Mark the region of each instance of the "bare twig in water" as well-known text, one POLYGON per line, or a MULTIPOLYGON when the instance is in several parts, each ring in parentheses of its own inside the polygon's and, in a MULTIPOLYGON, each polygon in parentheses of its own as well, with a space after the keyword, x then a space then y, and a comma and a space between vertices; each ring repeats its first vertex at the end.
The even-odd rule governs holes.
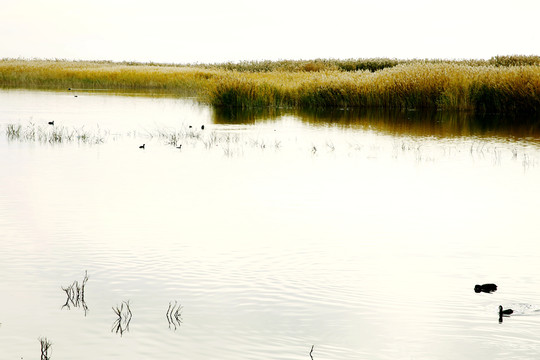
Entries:
POLYGON ((132 313, 130 307, 129 300, 127 301, 123 301, 120 306, 113 307, 113 312, 117 315, 117 319, 113 322, 113 326, 111 332, 116 331, 114 332, 120 333, 121 337, 125 331, 129 331, 129 325, 132 317, 132 313), (125 304, 125 309, 124 307, 125 304))
POLYGON ((309 354, 312 360, 313 360, 313 358, 312 354, 314 347, 314 346, 313 344, 309 354))
POLYGON ((176 300, 173 305, 171 301, 170 303, 166 313, 166 317, 169 324, 169 328, 171 329, 171 325, 173 326, 175 331, 181 324, 182 322, 181 312, 183 307, 180 304, 179 306, 176 300))
POLYGON ((88 308, 85 302, 84 296, 85 286, 89 278, 85 270, 85 276, 80 287, 78 281, 74 281, 73 283, 66 287, 67 288, 62 287, 62 289, 66 294, 67 297, 66 302, 62 307, 62 309, 67 307, 67 309, 71 309, 71 306, 78 307, 82 307, 86 315, 88 311, 88 308))
POLYGON ((51 348, 52 344, 47 338, 39 338, 39 339, 41 346, 41 360, 48 360, 50 359, 49 350, 51 348))

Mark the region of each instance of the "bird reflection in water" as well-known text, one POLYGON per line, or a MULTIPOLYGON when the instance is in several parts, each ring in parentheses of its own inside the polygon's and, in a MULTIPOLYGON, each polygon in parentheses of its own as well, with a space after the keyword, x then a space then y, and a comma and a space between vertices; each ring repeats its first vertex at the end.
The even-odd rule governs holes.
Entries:
POLYGON ((499 305, 499 323, 502 323, 503 321, 503 317, 509 317, 514 311, 511 309, 503 309, 502 305, 499 305))

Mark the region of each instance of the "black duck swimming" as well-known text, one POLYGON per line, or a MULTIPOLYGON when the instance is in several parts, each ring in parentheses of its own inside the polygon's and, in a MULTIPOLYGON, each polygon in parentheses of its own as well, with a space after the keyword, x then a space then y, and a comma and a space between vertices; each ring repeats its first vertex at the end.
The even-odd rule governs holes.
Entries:
POLYGON ((486 293, 491 293, 496 291, 497 289, 497 285, 495 284, 490 283, 486 284, 480 285, 475 285, 474 290, 477 293, 483 292, 486 293))

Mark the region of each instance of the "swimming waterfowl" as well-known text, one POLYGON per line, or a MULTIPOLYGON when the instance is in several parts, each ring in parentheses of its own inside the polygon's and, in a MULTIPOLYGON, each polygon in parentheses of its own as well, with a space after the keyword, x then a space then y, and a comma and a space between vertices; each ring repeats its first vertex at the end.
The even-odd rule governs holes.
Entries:
POLYGON ((145 144, 142 145, 138 147, 141 149, 145 149, 145 144))
POLYGON ((204 130, 205 126, 203 124, 201 127, 201 130, 204 130))
POLYGON ((182 145, 181 143, 180 145, 175 148, 180 149, 181 149, 182 145))
POLYGON ((490 284, 476 285, 475 284, 474 291, 477 293, 483 292, 486 293, 491 293, 497 290, 497 286, 496 284, 488 283, 490 284))
POLYGON ((504 311, 502 305, 499 305, 499 316, 502 317, 504 315, 509 315, 513 313, 513 310, 511 309, 505 309, 504 311))
POLYGON ((54 125, 54 121, 50 121, 49 123, 48 121, 48 125, 54 125))

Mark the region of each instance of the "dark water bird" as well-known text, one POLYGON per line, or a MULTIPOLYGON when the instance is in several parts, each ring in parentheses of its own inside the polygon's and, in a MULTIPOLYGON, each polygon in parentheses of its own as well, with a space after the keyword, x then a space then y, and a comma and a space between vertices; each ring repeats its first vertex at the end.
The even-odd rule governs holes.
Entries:
POLYGON ((181 143, 180 145, 175 148, 180 149, 181 149, 182 145, 181 143))
POLYGON ((54 125, 54 121, 50 121, 49 123, 48 121, 48 125, 54 125))
POLYGON ((189 125, 190 130, 192 127, 192 125, 189 125))
POLYGON ((514 311, 511 309, 505 309, 504 311, 502 305, 499 305, 499 316, 502 317, 504 315, 509 315, 513 313, 514 311))
POLYGON ((486 293, 491 293, 496 291, 497 289, 497 285, 495 284, 490 283, 486 284, 480 285, 475 285, 474 290, 477 293, 483 292, 486 293))
POLYGON ((73 89, 69 88, 68 87, 68 91, 71 91, 73 89))
POLYGON ((145 149, 145 144, 142 145, 138 147, 141 149, 145 149))
POLYGON ((205 126, 203 124, 201 127, 201 130, 204 130, 205 126))

